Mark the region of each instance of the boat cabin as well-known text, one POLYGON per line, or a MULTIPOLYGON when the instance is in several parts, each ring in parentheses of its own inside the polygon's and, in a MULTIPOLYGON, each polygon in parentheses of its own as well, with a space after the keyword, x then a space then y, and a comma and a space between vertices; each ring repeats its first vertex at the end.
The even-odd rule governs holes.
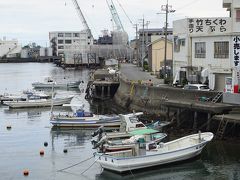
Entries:
POLYGON ((143 115, 143 112, 139 112, 137 113, 133 113, 124 115, 122 114, 118 115, 120 116, 121 123, 120 128, 120 132, 127 132, 135 130, 137 127, 137 129, 142 128, 144 129, 147 128, 140 120, 139 122, 138 116, 143 115))

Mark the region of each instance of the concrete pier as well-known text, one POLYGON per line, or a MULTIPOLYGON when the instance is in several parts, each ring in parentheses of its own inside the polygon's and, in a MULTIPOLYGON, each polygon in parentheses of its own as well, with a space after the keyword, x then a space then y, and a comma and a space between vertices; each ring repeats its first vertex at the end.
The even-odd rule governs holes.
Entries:
MULTIPOLYGON (((184 124, 190 127, 194 131, 202 130, 203 131, 210 130, 214 132, 214 129, 218 129, 219 123, 216 124, 212 127, 211 125, 215 119, 215 115, 224 114, 228 114, 236 105, 232 105, 223 103, 214 103, 210 101, 202 101, 208 99, 212 99, 216 96, 218 92, 210 91, 200 91, 184 90, 180 88, 177 88, 164 85, 162 86, 151 86, 147 83, 143 83, 140 81, 132 81, 127 79, 124 77, 120 79, 120 85, 114 97, 115 102, 122 107, 128 108, 129 110, 142 111, 152 114, 158 114, 164 119, 171 121, 172 119, 176 119, 176 126, 179 128, 183 126, 184 124)), ((240 119, 239 122, 240 125, 240 119)))

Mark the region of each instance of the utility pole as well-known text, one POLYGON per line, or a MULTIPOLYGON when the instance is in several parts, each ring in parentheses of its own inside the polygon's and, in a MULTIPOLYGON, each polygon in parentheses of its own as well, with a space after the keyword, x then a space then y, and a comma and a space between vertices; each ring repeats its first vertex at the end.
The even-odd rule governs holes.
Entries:
POLYGON ((144 47, 145 38, 144 25, 145 27, 144 21, 144 17, 143 15, 142 23, 143 27, 142 32, 142 42, 141 55, 141 65, 143 68, 144 56, 145 56, 144 53, 145 45, 144 47))
POLYGON ((164 79, 168 78, 167 77, 166 65, 167 63, 167 37, 168 33, 167 35, 168 29, 168 13, 172 13, 176 11, 174 10, 172 10, 172 6, 170 5, 169 7, 168 0, 167 1, 167 2, 165 6, 162 6, 162 11, 165 11, 165 19, 166 17, 165 22, 165 42, 164 57, 164 79))
POLYGON ((146 21, 146 37, 147 35, 146 40, 146 45, 147 45, 149 41, 148 34, 148 26, 150 23, 150 21, 146 21))
POLYGON ((134 33, 136 33, 135 42, 135 56, 137 63, 138 66, 139 64, 139 59, 138 48, 139 50, 138 46, 139 42, 138 44, 138 24, 134 24, 134 27, 136 32, 134 33))

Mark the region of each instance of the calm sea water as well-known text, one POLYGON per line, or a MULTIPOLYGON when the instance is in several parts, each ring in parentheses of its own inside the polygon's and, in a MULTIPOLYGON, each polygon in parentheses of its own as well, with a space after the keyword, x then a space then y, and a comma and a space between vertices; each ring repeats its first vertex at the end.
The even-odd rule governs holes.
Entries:
MULTIPOLYGON (((123 179, 136 179, 157 180, 161 179, 165 180, 180 179, 240 179, 240 146, 239 142, 222 142, 214 141, 206 146, 199 159, 181 164, 152 169, 128 174, 123 176, 106 171, 102 171, 101 167, 95 163, 93 158, 83 163, 78 163, 91 157, 93 152, 91 144, 91 135, 92 131, 86 130, 52 130, 51 126, 49 122, 50 108, 37 108, 12 110, 5 106, 0 106, 0 180, 30 179, 35 180, 64 180, 95 179, 100 180, 123 179), (30 173, 28 177, 23 176, 23 169, 28 169, 30 173), (64 171, 58 171, 74 164, 79 164, 64 171), (39 155, 40 149, 45 151, 44 157, 39 155), (66 153, 62 152, 65 148, 69 151, 66 153), (7 126, 13 127, 8 131, 7 126), (44 146, 44 142, 48 143, 47 147, 44 146)), ((78 80, 83 80, 85 83, 79 88, 85 88, 88 80, 88 70, 82 70, 77 71, 69 70, 64 70, 51 64, 23 63, 25 64, 0 64, 0 94, 7 92, 14 93, 31 88, 31 83, 37 81, 41 81, 47 76, 53 76, 57 81, 78 80)), ((75 94, 74 103, 84 103, 86 111, 90 110, 95 113, 117 113, 119 109, 110 102, 100 103, 89 103, 84 98, 84 94, 77 90, 58 90, 57 95, 75 94)), ((53 109, 55 113, 72 111, 68 108, 58 107, 53 109)))

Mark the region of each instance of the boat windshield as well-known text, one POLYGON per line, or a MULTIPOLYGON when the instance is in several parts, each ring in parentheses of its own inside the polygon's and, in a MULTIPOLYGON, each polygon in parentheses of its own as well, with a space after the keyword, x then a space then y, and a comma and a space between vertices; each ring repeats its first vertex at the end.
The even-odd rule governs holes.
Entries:
POLYGON ((129 119, 131 123, 135 123, 139 122, 138 118, 135 116, 131 116, 133 117, 129 117, 129 119))

